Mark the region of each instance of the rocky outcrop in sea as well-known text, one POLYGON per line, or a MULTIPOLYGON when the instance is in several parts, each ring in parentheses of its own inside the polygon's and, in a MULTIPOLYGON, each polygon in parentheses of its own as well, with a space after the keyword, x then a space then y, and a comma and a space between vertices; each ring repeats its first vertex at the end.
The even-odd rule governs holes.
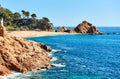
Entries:
POLYGON ((79 24, 73 29, 69 29, 64 26, 60 27, 59 26, 56 32, 61 32, 74 33, 87 34, 103 34, 96 28, 97 27, 92 24, 86 21, 83 21, 83 22, 79 24))
POLYGON ((13 73, 11 72, 12 70, 16 71, 26 73, 24 72, 30 71, 34 71, 42 69, 48 69, 52 67, 51 63, 50 65, 50 61, 51 57, 47 54, 49 53, 46 53, 51 51, 51 48, 48 46, 41 43, 39 43, 28 41, 24 39, 12 36, 8 36, 8 35, 4 37, 0 36, 0 75, 7 75, 13 73))
POLYGON ((101 32, 95 27, 97 26, 95 26, 90 23, 86 21, 84 21, 78 25, 75 29, 75 30, 77 33, 88 34, 101 34, 101 32))
POLYGON ((57 29, 57 32, 66 32, 68 29, 64 26, 60 27, 60 25, 57 29))
POLYGON ((63 32, 72 33, 76 33, 74 29, 69 29, 64 26, 60 27, 58 27, 56 31, 57 32, 63 32))

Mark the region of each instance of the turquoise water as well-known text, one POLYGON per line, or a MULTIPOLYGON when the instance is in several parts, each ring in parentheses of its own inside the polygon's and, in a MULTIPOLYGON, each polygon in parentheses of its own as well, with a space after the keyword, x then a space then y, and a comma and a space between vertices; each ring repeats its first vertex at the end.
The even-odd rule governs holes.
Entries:
MULTIPOLYGON (((73 35, 68 35, 50 36, 42 37, 28 38, 26 39, 30 40, 44 43, 52 47, 53 51, 50 53, 53 57, 54 62, 53 60, 51 63, 57 66, 49 70, 35 72, 31 72, 23 75, 19 75, 14 77, 16 79, 120 79, 120 34, 113 34, 95 35, 89 35, 71 34, 73 35)), ((108 30, 105 27, 104 31, 109 31, 110 33, 115 32, 119 33, 120 32, 120 28, 113 30, 113 28, 108 30)), ((103 30, 102 28, 99 30, 103 30)))

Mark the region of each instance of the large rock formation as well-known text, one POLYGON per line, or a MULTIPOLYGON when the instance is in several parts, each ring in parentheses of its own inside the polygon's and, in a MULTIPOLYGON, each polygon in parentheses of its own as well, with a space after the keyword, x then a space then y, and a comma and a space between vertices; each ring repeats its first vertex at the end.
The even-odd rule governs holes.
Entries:
POLYGON ((47 52, 51 51, 51 48, 50 47, 43 44, 29 41, 27 41, 21 38, 11 36, 7 36, 3 37, 0 36, 0 75, 6 75, 11 73, 10 69, 11 70, 22 72, 32 71, 40 69, 46 68, 48 69, 52 67, 50 63, 50 61, 51 57, 49 56, 47 52))
POLYGON ((75 30, 77 33, 88 34, 86 33, 91 34, 100 34, 100 33, 95 26, 90 23, 86 21, 84 21, 78 25, 75 29, 75 30))

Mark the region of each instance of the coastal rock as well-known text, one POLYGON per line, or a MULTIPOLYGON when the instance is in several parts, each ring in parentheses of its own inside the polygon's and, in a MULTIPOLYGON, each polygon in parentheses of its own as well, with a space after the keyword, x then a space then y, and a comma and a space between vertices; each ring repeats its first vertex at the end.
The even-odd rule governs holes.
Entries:
POLYGON ((4 37, 0 37, 0 66, 4 68, 0 68, 0 75, 4 75, 9 74, 12 72, 8 70, 12 70, 20 72, 24 72, 22 73, 29 71, 35 71, 35 70, 47 68, 47 69, 52 67, 50 63, 50 61, 51 57, 49 56, 47 52, 51 51, 51 48, 49 46, 39 43, 28 41, 24 39, 16 37, 10 36, 8 36, 4 37), (4 70, 1 69, 5 68, 4 69, 4 70))
POLYGON ((50 46, 45 45, 41 43, 40 45, 42 46, 39 46, 49 52, 53 49, 50 48, 50 46))
POLYGON ((95 26, 90 23, 86 21, 84 21, 78 25, 75 29, 75 30, 77 33, 88 34, 86 33, 91 34, 100 34, 99 30, 97 30, 97 28, 95 26))
POLYGON ((54 28, 52 23, 47 23, 46 25, 46 21, 44 24, 44 22, 40 22, 36 24, 38 25, 34 28, 37 29, 41 30, 39 31, 44 31, 55 32, 54 28))
POLYGON ((46 29, 45 31, 54 32, 55 32, 53 25, 51 25, 49 24, 46 29))
POLYGON ((12 74, 12 73, 9 69, 4 66, 0 65, 0 75, 3 75, 1 76, 12 74))
POLYGON ((57 32, 66 32, 67 30, 68 29, 64 26, 60 27, 57 28, 57 32))
POLYGON ((73 29, 69 29, 65 32, 71 33, 75 33, 77 32, 73 29))

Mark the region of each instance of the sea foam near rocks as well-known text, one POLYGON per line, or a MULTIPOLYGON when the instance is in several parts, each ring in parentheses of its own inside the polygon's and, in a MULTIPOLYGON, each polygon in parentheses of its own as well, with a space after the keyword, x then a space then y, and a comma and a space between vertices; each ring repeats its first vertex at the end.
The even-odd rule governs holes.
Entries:
POLYGON ((0 76, 0 79, 10 79, 8 78, 13 79, 14 79, 15 75, 16 76, 22 75, 22 73, 14 71, 12 71, 12 74, 5 76, 0 76))
POLYGON ((53 55, 53 54, 61 51, 62 50, 56 49, 51 49, 53 50, 49 53, 50 57, 51 55, 52 57, 51 61, 53 66, 58 67, 65 67, 66 65, 61 63, 57 63, 59 64, 53 62, 58 60, 58 58, 54 56, 53 55))
POLYGON ((60 51, 62 50, 56 49, 52 49, 52 51, 50 52, 55 53, 60 51))
POLYGON ((53 53, 56 53, 62 50, 52 49, 51 52, 48 52, 48 55, 53 57, 53 53))
POLYGON ((51 65, 54 65, 56 67, 65 67, 67 65, 60 63, 56 64, 55 62, 54 64, 51 65))
POLYGON ((56 57, 52 57, 51 61, 54 62, 52 61, 57 61, 59 59, 56 57))

